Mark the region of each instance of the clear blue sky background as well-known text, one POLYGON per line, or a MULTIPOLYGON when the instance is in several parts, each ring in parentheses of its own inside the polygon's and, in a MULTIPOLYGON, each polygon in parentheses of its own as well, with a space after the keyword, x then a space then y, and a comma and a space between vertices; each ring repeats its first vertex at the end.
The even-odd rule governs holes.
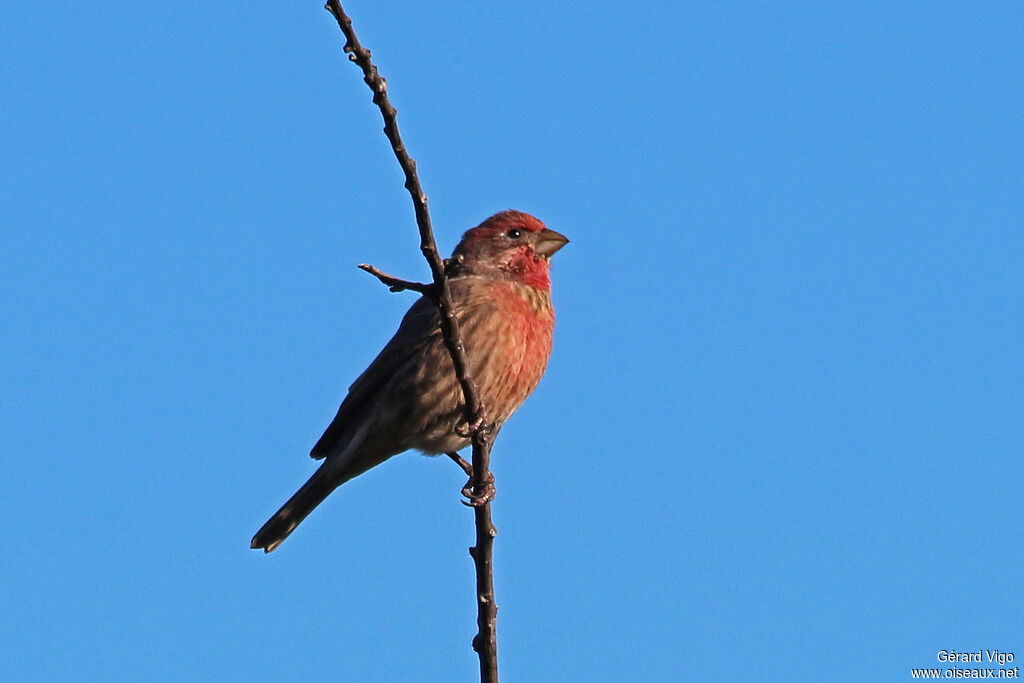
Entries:
MULTIPOLYGON (((407 144, 419 164, 443 252, 489 213, 512 206, 534 213, 573 240, 555 259, 556 347, 542 385, 502 433, 495 453, 499 640, 505 681, 896 681, 935 661, 939 649, 1024 651, 1022 512, 1024 409, 1024 7, 1019 3, 353 3, 348 8, 389 82, 407 144)), ((306 456, 352 381, 392 333, 413 295, 390 293, 354 266, 365 261, 410 277, 426 278, 407 196, 360 73, 343 58, 341 32, 319 3, 116 3, 7 6, 0 28, 0 219, 4 233, 0 274, 0 503, 5 521, 0 580, 0 679, 467 681, 476 677, 470 514, 458 501, 464 477, 450 462, 406 454, 343 487, 271 557, 247 549, 252 533, 315 467, 306 456)))

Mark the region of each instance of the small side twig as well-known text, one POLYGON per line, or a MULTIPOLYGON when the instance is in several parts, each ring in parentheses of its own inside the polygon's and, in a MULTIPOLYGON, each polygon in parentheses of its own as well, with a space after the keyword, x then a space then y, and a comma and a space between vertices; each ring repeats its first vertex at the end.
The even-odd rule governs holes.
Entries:
POLYGON ((389 288, 390 292, 398 292, 406 290, 416 291, 432 298, 436 298, 435 286, 432 284, 427 284, 409 281, 390 275, 371 265, 365 264, 359 264, 358 267, 374 276, 389 288))
POLYGON ((473 648, 479 655, 481 683, 498 683, 496 628, 497 607, 494 598, 493 571, 493 540, 497 532, 491 520, 490 499, 493 495, 493 477, 489 471, 490 451, 501 425, 489 424, 479 393, 479 389, 471 374, 457 319, 454 314, 443 260, 438 252, 427 207, 427 197, 419 182, 415 162, 409 155, 398 131, 397 114, 387 95, 387 84, 371 60, 371 53, 359 42, 349 18, 338 0, 327 0, 325 7, 335 18, 346 39, 344 50, 361 69, 384 121, 384 132, 405 175, 405 187, 411 196, 420 237, 420 248, 432 272, 432 286, 396 278, 366 264, 359 266, 374 275, 393 291, 408 289, 430 296, 438 306, 442 334, 465 398, 465 418, 472 440, 472 466, 457 455, 460 467, 471 469, 470 501, 473 505, 476 531, 476 544, 469 550, 475 564, 478 614, 478 632, 473 641, 473 648))

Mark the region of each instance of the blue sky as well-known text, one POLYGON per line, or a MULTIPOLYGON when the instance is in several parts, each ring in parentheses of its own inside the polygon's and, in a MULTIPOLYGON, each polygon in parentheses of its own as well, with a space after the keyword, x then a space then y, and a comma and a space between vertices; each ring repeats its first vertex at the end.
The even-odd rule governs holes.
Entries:
MULTIPOLYGON (((555 350, 541 387, 504 429, 494 453, 499 654, 504 680, 880 681, 909 679, 909 668, 935 666, 940 649, 1024 651, 1022 508, 1024 429, 1024 143, 1024 10, 1019 3, 380 3, 347 5, 386 78, 427 193, 441 250, 448 253, 464 230, 505 207, 530 211, 573 240, 554 260, 555 350)), ((248 550, 249 537, 315 467, 306 456, 353 380, 392 333, 413 295, 390 293, 354 266, 365 261, 406 277, 426 278, 408 198, 360 73, 343 58, 339 29, 318 3, 22 5, 7 8, 0 34, 0 220, 5 234, 0 271, 0 503, 7 521, 0 575, 0 678, 15 680, 473 680, 472 516, 458 501, 464 475, 448 461, 405 454, 342 487, 271 557, 248 550)))

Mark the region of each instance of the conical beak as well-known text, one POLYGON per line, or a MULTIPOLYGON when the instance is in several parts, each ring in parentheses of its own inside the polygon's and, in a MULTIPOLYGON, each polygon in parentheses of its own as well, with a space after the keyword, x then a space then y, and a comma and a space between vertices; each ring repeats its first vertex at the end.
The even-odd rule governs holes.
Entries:
POLYGON ((534 251, 537 255, 548 258, 569 242, 568 238, 553 230, 545 228, 539 234, 534 244, 534 251))

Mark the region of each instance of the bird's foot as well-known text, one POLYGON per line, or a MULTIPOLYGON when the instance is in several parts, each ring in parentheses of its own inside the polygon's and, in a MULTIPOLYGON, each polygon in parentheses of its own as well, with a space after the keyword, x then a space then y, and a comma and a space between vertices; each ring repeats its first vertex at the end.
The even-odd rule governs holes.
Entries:
POLYGON ((466 485, 462 488, 461 493, 468 500, 462 501, 465 505, 473 507, 479 507, 484 505, 494 499, 496 492, 494 484, 495 480, 493 473, 489 472, 479 492, 474 492, 474 472, 472 464, 454 452, 450 452, 446 454, 466 473, 469 478, 466 485))
POLYGON ((482 406, 473 421, 464 425, 457 425, 455 431, 458 436, 469 439, 479 432, 483 434, 487 434, 493 430, 493 425, 487 421, 486 414, 482 406))
POLYGON ((463 501, 463 504, 472 507, 481 507, 492 501, 496 494, 494 473, 488 472, 485 480, 479 490, 474 490, 474 478, 471 474, 469 480, 460 492, 468 499, 463 501))

